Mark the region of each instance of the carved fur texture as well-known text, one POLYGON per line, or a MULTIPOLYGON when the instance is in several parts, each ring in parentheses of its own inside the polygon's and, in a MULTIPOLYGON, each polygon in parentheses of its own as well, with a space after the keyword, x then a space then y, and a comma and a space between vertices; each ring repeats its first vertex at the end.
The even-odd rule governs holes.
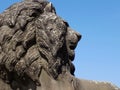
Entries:
POLYGON ((73 76, 74 74, 74 64, 73 66, 72 61, 74 58, 74 50, 80 38, 80 35, 71 29, 70 28, 67 22, 66 22, 61 18, 57 15, 55 9, 52 4, 46 1, 40 0, 25 0, 25 1, 18 3, 17 3, 13 5, 7 9, 1 14, 0 15, 0 78, 1 78, 8 83, 12 83, 15 76, 24 80, 25 77, 27 76, 32 80, 38 85, 41 83, 37 80, 40 76, 41 70, 44 69, 52 78, 57 79, 60 73, 61 74, 65 72, 70 72, 73 76))
POLYGON ((97 82, 87 80, 83 80, 75 78, 74 75, 75 68, 72 62, 74 59, 75 54, 74 50, 76 47, 78 42, 81 38, 81 35, 70 28, 69 24, 67 22, 57 15, 55 9, 51 3, 45 0, 25 0, 23 1, 15 4, 11 6, 2 13, 0 15, 0 90, 120 90, 120 89, 114 86, 109 83, 97 82))

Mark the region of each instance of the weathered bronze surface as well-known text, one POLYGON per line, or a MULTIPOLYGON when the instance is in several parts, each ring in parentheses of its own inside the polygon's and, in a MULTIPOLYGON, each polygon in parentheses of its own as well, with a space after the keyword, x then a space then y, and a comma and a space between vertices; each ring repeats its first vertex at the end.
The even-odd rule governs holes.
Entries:
POLYGON ((55 9, 51 3, 47 1, 41 0, 25 0, 23 1, 15 4, 10 7, 0 14, 0 90, 120 90, 119 88, 113 86, 109 83, 97 82, 85 80, 81 80, 74 77, 74 69, 75 71, 74 65, 71 63, 74 59, 74 54, 75 56, 74 50, 76 47, 78 42, 81 38, 81 35, 70 28, 68 23, 61 18, 62 17, 57 16, 55 9))

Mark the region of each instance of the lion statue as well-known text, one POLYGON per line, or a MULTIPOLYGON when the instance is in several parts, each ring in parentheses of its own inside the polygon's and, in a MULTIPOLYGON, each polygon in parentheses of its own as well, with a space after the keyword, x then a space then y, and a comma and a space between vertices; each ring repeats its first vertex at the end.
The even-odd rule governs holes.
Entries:
POLYGON ((69 24, 56 14, 55 8, 53 6, 50 2, 43 0, 25 0, 23 1, 15 4, 11 6, 7 9, 1 14, 0 15, 0 85, 1 89, 0 90, 120 90, 120 89, 116 88, 109 84, 110 83, 106 84, 101 83, 92 87, 95 83, 93 82, 92 81, 90 86, 89 82, 91 81, 84 80, 80 80, 74 77, 74 73, 75 69, 73 64, 72 61, 74 60, 74 56, 75 56, 74 50, 76 47, 78 42, 81 38, 81 35, 73 30, 69 27, 69 24), (100 86, 100 84, 103 89, 93 89, 99 86, 100 86))

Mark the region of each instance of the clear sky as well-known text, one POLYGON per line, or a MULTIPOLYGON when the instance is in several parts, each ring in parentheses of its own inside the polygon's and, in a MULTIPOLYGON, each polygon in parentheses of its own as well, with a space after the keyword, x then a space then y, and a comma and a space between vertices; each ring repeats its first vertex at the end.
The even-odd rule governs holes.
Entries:
MULTIPOLYGON (((111 83, 115 84, 120 87, 120 0, 70 0, 48 0, 51 1, 53 3, 56 8, 57 14, 67 21, 68 21, 71 27, 78 32, 82 34, 82 38, 78 45, 76 49, 76 55, 74 63, 76 68, 75 76, 79 78, 91 80, 106 81, 113 82, 111 83)), ((0 5, 0 12, 1 12, 10 5, 14 3, 15 2, 22 1, 20 0, 1 0, 0 5)))

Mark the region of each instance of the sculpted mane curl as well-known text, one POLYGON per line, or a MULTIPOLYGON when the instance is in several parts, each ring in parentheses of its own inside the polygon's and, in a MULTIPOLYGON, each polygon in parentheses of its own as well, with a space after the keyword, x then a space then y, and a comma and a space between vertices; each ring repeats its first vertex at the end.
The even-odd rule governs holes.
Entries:
POLYGON ((1 14, 0 15, 0 90, 120 90, 119 88, 114 86, 109 83, 97 82, 86 80, 77 79, 77 78, 73 76, 74 74, 75 69, 73 64, 71 63, 74 59, 75 54, 74 50, 76 47, 78 42, 81 38, 81 35, 70 28, 68 23, 61 18, 62 17, 57 16, 55 9, 52 5, 52 4, 47 1, 43 0, 24 0, 24 1, 17 3, 13 5, 7 9, 1 14))
POLYGON ((71 73, 72 74, 74 74, 74 67, 72 63, 71 62, 74 56, 74 53, 69 50, 69 48, 75 48, 76 46, 77 45, 66 46, 69 45, 67 39, 68 35, 67 34, 69 25, 63 20, 59 17, 57 16, 54 8, 51 3, 49 3, 46 1, 38 0, 40 1, 28 1, 30 2, 26 1, 15 4, 7 9, 6 11, 1 14, 0 15, 0 78, 4 79, 7 83, 11 83, 13 79, 14 76, 20 77, 24 77, 29 76, 30 79, 37 82, 38 78, 40 75, 41 70, 44 69, 49 75, 55 79, 57 78, 59 74, 63 74, 62 73, 67 71, 71 73), (68 56, 67 52, 68 53, 70 54, 68 56))

